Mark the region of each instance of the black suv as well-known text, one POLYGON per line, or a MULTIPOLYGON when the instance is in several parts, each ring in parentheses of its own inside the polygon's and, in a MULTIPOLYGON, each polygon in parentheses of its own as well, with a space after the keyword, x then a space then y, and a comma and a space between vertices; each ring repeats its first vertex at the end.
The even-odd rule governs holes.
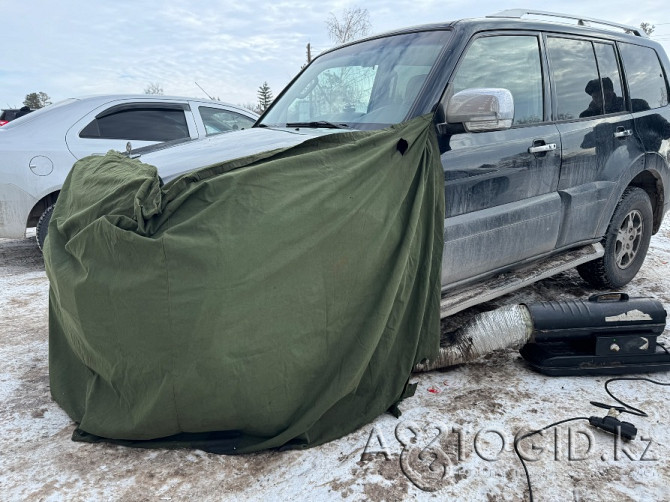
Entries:
POLYGON ((35 111, 26 106, 19 109, 3 109, 0 114, 0 126, 5 124, 13 120, 29 113, 35 111))
POLYGON ((670 64, 662 48, 636 28, 603 21, 544 12, 514 10, 483 18, 409 28, 351 43, 321 54, 289 84, 246 136, 241 150, 240 138, 220 138, 200 149, 186 145, 142 156, 142 160, 169 171, 178 162, 182 169, 193 169, 226 159, 233 151, 238 155, 260 151, 273 133, 273 148, 306 140, 299 132, 313 128, 309 135, 330 133, 337 129, 378 129, 422 115, 433 114, 441 151, 446 201, 442 286, 456 300, 444 315, 576 265, 583 278, 600 287, 619 288, 632 280, 643 263, 652 233, 657 232, 670 205, 666 192, 670 184, 670 118, 668 74, 670 64), (523 279, 481 288, 484 280, 525 269, 523 279))

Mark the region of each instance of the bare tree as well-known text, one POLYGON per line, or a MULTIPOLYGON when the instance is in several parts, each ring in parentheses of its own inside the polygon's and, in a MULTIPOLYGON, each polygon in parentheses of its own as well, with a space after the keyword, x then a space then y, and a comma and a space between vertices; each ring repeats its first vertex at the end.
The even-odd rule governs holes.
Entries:
POLYGON ((144 93, 147 94, 162 95, 164 94, 163 89, 159 83, 156 83, 150 82, 148 86, 144 89, 144 93))
POLYGON ((242 107, 256 113, 258 113, 258 107, 257 103, 249 102, 245 102, 247 103, 238 103, 238 106, 242 107))
POLYGON ((24 102, 24 105, 32 109, 38 109, 51 104, 50 97, 46 93, 42 92, 34 92, 26 95, 24 102))
POLYGON ((335 43, 339 44, 348 42, 365 36, 370 33, 371 27, 368 10, 364 8, 355 7, 350 9, 344 9, 339 19, 331 12, 326 22, 328 33, 331 40, 335 43))
POLYGON ((253 112, 258 114, 262 114, 264 110, 260 108, 259 103, 257 102, 247 102, 245 103, 238 103, 238 106, 242 107, 253 112))
POLYGON ((640 28, 645 32, 647 36, 651 35, 655 29, 655 25, 653 25, 650 23, 644 22, 640 24, 640 28))

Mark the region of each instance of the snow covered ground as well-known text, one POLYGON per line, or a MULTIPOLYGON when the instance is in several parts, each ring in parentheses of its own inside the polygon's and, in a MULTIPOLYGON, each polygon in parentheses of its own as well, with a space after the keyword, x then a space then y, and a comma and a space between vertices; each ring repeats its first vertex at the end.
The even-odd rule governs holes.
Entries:
MULTIPOLYGON (((613 402, 603 389, 604 377, 546 377, 530 371, 514 349, 497 352, 468 365, 412 377, 418 385, 415 396, 402 402, 400 419, 387 414, 347 436, 319 447, 298 451, 273 451, 233 457, 209 454, 194 450, 149 450, 71 442, 74 425, 50 397, 48 374, 48 286, 41 255, 32 238, 0 241, 0 499, 5 500, 266 500, 527 500, 527 486, 523 469, 512 448, 515 434, 571 417, 605 415, 606 411, 590 406, 589 401, 613 402)), ((670 500, 670 389, 643 382, 617 382, 610 386, 617 396, 650 414, 646 419, 623 414, 619 419, 635 423, 639 436, 625 444, 581 421, 565 424, 522 443, 536 500, 670 500)), ((647 262, 627 291, 632 296, 654 296, 670 307, 670 219, 654 237, 647 262)), ((573 270, 497 300, 488 307, 537 300, 585 298, 592 292, 573 270)), ((670 382, 670 372, 649 375, 656 379, 670 382)))

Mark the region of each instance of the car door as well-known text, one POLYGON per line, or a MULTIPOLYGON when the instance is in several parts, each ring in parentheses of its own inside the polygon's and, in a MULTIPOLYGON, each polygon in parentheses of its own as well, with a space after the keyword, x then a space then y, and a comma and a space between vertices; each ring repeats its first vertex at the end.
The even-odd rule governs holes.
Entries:
POLYGON ((606 217, 605 226, 611 214, 604 215, 609 200, 617 196, 616 190, 619 178, 638 158, 641 163, 641 145, 634 132, 633 118, 627 108, 615 45, 610 42, 563 36, 548 36, 546 41, 553 95, 553 111, 561 137, 563 155, 558 188, 565 207, 565 215, 557 247, 566 247, 594 239, 603 225, 601 220, 606 217))
POLYGON ((483 132, 459 132, 440 137, 445 183, 446 212, 445 225, 445 243, 442 266, 442 285, 446 288, 553 250, 557 240, 560 218, 560 198, 556 192, 560 161, 560 140, 556 126, 546 120, 545 105, 545 81, 542 60, 540 35, 531 33, 494 33, 477 37, 469 44, 450 82, 447 97, 465 89, 490 88, 506 88, 513 94, 515 111, 511 129, 483 132))
POLYGON ((103 155, 109 150, 126 151, 128 143, 135 149, 161 142, 197 137, 197 130, 188 103, 172 102, 144 102, 136 100, 133 101, 114 101, 91 112, 72 126, 66 134, 66 142, 69 150, 78 159, 92 154, 103 155))

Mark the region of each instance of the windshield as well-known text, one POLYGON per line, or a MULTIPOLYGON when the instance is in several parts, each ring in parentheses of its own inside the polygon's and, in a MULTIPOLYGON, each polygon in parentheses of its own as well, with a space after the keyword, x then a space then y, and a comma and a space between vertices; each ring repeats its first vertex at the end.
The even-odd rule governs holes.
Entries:
POLYGON ((272 106, 266 115, 258 125, 280 127, 349 127, 359 129, 379 129, 405 120, 429 73, 436 61, 449 36, 448 31, 433 31, 398 35, 370 40, 338 49, 317 58, 272 106))

